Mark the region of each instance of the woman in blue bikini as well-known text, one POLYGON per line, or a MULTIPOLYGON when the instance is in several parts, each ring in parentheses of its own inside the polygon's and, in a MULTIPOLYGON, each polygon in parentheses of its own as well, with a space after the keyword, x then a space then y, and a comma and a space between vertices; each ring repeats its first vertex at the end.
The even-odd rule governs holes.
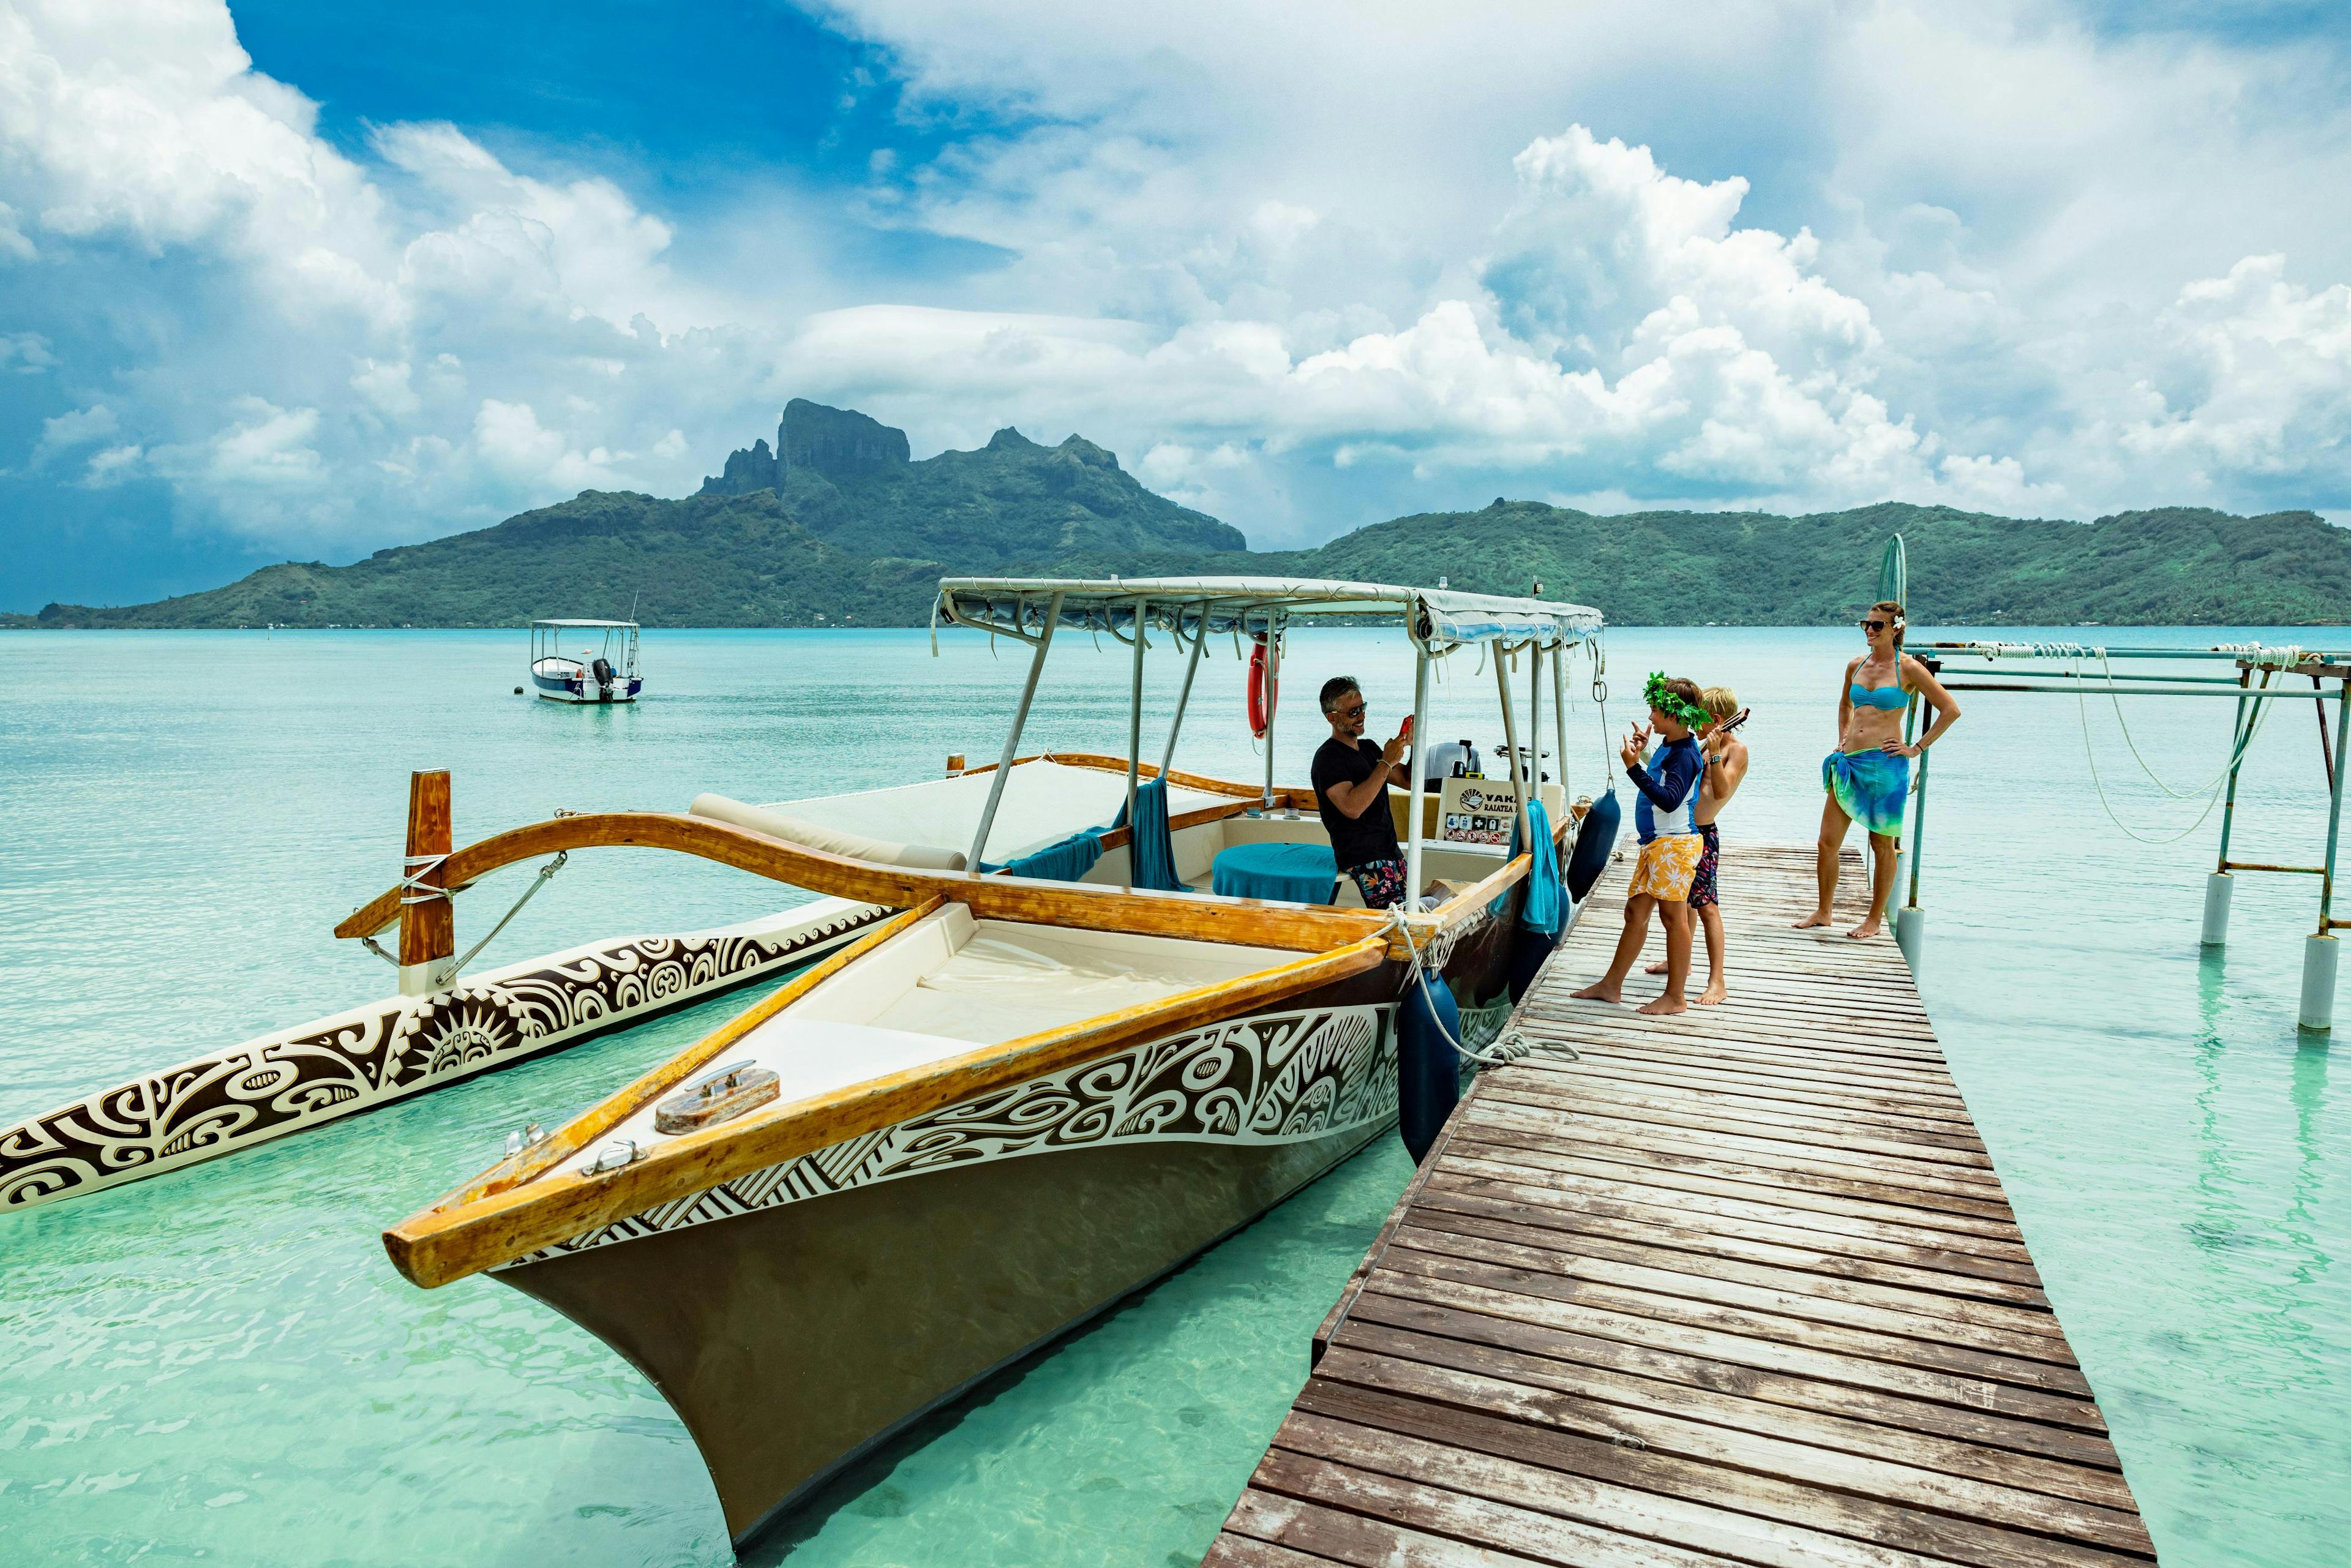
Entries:
POLYGON ((1830 925, 1843 841, 1855 821, 1868 832, 1873 859, 1872 901, 1868 915, 1848 936, 1860 940, 1878 934, 1893 893, 1896 853, 1908 794, 1909 759, 1926 751, 1961 715, 1958 705, 1922 663, 1902 652, 1905 623, 1900 605, 1882 601, 1859 622, 1868 641, 1868 653, 1847 664, 1839 702, 1839 746, 1822 763, 1825 800, 1816 852, 1818 903, 1813 914, 1795 924, 1799 928, 1830 925), (1934 715, 1914 745, 1902 740, 1902 719, 1913 695, 1923 698, 1934 715))

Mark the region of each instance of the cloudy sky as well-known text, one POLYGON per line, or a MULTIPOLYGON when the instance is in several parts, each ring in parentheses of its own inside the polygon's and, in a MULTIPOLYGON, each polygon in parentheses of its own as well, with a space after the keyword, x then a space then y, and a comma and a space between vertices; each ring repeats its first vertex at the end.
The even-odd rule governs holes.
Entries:
POLYGON ((1896 498, 2068 518, 2170 503, 2351 512, 2351 33, 2345 8, 2295 4, 1633 5, 1032 4, 366 0, 0 0, 0 608, 129 601, 206 586, 273 559, 346 560, 601 486, 685 494, 800 394, 904 426, 919 457, 1014 424, 1042 441, 1081 431, 1151 485, 1276 544, 1312 541, 1397 513, 1531 496, 1605 511, 1653 506, 1816 509, 1896 498))

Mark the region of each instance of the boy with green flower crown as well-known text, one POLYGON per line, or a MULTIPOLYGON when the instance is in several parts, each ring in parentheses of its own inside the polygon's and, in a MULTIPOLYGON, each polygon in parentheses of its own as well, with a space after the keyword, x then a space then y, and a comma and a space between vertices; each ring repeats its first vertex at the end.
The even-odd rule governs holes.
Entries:
POLYGON ((1576 998, 1621 1002, 1623 982, 1638 958, 1653 911, 1663 919, 1667 934, 1667 984, 1663 995, 1638 1009, 1644 1014, 1676 1014, 1687 1010, 1685 988, 1690 967, 1693 925, 1688 901, 1704 848, 1695 813, 1704 765, 1694 733, 1711 719, 1695 682, 1653 672, 1644 690, 1651 725, 1632 731, 1619 755, 1636 790, 1635 824, 1641 851, 1628 891, 1625 925, 1608 972, 1601 980, 1573 994, 1576 998), (1652 732, 1665 743, 1652 762, 1644 759, 1652 732))

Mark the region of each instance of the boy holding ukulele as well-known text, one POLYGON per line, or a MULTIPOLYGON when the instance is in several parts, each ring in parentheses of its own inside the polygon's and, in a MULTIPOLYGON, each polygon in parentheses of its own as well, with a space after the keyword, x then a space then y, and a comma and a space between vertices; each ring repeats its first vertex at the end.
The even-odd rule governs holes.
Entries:
MULTIPOLYGON (((1732 734, 1748 716, 1730 687, 1706 687, 1699 697, 1710 718, 1698 731, 1704 768, 1694 812, 1703 847, 1687 903, 1703 929, 1709 967, 1708 983, 1697 1000, 1699 1005, 1717 1005, 1727 998, 1724 929, 1719 911, 1719 842, 1716 824, 1719 812, 1739 788, 1749 768, 1749 748, 1732 734)), ((1648 966, 1647 974, 1667 973, 1667 962, 1648 966)))

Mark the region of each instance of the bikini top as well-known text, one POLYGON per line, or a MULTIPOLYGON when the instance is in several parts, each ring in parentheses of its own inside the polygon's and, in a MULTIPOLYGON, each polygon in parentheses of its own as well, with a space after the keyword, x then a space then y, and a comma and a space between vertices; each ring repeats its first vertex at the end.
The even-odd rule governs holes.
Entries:
POLYGON ((1907 706, 1910 696, 1898 683, 1893 685, 1874 688, 1854 684, 1850 686, 1850 699, 1855 706, 1866 706, 1887 711, 1900 710, 1907 706))

